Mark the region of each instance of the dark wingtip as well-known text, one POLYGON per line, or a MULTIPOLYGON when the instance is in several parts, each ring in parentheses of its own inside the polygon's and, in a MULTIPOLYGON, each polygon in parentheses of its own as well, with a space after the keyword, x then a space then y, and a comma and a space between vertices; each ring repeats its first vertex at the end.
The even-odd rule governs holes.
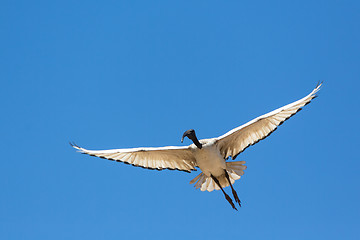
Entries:
POLYGON ((79 148, 79 146, 73 142, 69 142, 70 146, 75 148, 79 148))
POLYGON ((317 88, 322 85, 324 81, 323 80, 321 81, 319 80, 315 88, 317 88))

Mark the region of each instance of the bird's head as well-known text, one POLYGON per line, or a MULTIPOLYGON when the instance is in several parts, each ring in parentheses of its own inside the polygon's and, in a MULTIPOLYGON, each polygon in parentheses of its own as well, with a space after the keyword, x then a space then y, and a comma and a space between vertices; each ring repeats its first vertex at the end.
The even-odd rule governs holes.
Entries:
POLYGON ((200 149, 202 148, 202 146, 200 142, 198 140, 196 136, 195 131, 194 129, 190 129, 190 130, 185 131, 182 137, 181 142, 182 144, 185 137, 187 137, 191 140, 192 140, 195 145, 200 149))

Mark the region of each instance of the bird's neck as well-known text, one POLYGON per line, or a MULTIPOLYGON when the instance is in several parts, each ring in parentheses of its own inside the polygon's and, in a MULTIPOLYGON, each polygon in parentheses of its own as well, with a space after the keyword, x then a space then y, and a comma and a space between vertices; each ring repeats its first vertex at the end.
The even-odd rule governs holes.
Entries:
POLYGON ((202 148, 202 144, 198 141, 197 137, 194 137, 194 139, 191 139, 196 146, 200 149, 202 148))

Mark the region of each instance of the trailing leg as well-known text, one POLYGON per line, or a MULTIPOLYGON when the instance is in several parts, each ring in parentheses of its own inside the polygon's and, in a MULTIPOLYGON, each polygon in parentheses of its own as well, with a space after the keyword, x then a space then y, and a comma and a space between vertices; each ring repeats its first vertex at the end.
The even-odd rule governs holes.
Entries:
POLYGON ((234 189, 232 185, 228 174, 226 170, 225 171, 225 176, 229 183, 232 190, 232 194, 233 194, 235 200, 239 205, 241 208, 241 202, 238 196, 236 191, 234 189))
POLYGON ((231 205, 233 208, 233 209, 237 210, 237 209, 234 204, 232 200, 229 196, 230 195, 226 194, 219 182, 217 178, 211 175, 211 177, 219 187, 223 193, 226 199, 231 205))

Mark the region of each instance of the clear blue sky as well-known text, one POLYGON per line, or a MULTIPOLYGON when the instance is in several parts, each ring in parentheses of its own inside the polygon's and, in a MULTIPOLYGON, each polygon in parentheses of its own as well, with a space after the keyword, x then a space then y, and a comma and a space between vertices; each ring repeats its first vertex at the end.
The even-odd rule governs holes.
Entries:
POLYGON ((360 69, 360 1, 119 1, 17 1, 1 0, 0 5, 0 104, 1 108, 0 141, 1 156, 0 167, 0 239, 272 239, 360 239, 359 145, 360 69), (153 171, 82 155, 69 146, 69 140, 89 149, 101 149, 152 146, 181 145, 180 138, 186 129, 195 128, 199 138, 215 137, 256 117, 303 97, 311 91, 319 80, 325 81, 317 99, 284 124, 270 137, 247 149, 238 159, 247 161, 248 168, 242 179, 234 184, 244 205, 238 212, 232 210, 220 191, 208 193, 197 190, 188 182, 200 172, 153 171))

